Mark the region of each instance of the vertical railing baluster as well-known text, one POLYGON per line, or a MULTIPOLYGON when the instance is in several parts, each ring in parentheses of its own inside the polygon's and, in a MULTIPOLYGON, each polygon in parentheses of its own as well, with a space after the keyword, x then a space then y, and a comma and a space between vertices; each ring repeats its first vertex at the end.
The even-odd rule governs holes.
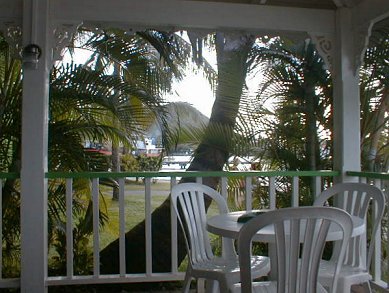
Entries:
POLYGON ((100 253, 99 236, 99 178, 93 178, 92 181, 92 191, 93 213, 93 265, 94 277, 98 277, 100 273, 100 256, 99 251, 100 253))
MULTIPOLYGON (((389 182, 389 180, 385 179, 383 179, 382 182, 381 190, 382 190, 386 199, 386 224, 389 223, 389 190, 387 189, 389 182)), ((386 238, 387 252, 388 252, 389 252, 389 229, 387 226, 389 224, 387 224, 386 227, 386 238)), ((388 273, 389 269, 389 258, 388 253, 386 255, 387 260, 386 261, 386 268, 385 272, 388 273)), ((387 278, 386 281, 386 288, 389 289, 389 281, 387 278)), ((380 233, 384 232, 381 229, 380 233)), ((385 236, 385 235, 383 235, 383 239, 385 236)), ((382 217, 385 218, 385 215, 382 217)))
POLYGON ((315 198, 317 198, 319 194, 320 194, 322 190, 321 189, 321 178, 322 180, 321 176, 315 176, 315 187, 314 194, 315 198))
MULTIPOLYGON (((118 210, 119 214, 119 275, 109 275, 109 282, 117 282, 114 278, 129 278, 129 282, 132 282, 126 271, 126 240, 125 236, 126 230, 126 208, 125 204, 126 196, 125 192, 126 186, 125 178, 123 177, 118 179, 119 187, 119 206, 118 210)), ((145 251, 146 275, 142 278, 147 279, 152 278, 155 280, 163 277, 153 274, 152 241, 153 224, 152 217, 152 178, 145 178, 144 182, 145 186, 145 251)), ((74 277, 74 257, 73 253, 74 247, 74 237, 73 233, 74 225, 73 204, 74 182, 71 178, 66 180, 66 248, 69 253, 66 256, 67 269, 66 274, 67 278, 71 281, 74 277)), ((99 209, 100 193, 99 184, 100 178, 91 179, 93 222, 93 279, 100 278, 100 232, 99 209)), ((171 262, 171 274, 166 276, 167 279, 179 279, 181 274, 178 270, 178 220, 174 213, 171 205, 171 262)), ((284 175, 276 173, 266 179, 268 183, 269 208, 275 209, 277 201, 277 177, 284 175)), ((254 197, 253 190, 255 183, 251 173, 249 176, 244 178, 245 188, 246 209, 250 210, 257 208, 253 203, 254 197)), ((296 176, 285 175, 285 177, 291 179, 292 188, 291 193, 292 193, 291 206, 299 206, 299 174, 293 174, 296 176)), ((229 176, 220 177, 220 193, 227 199, 229 190, 228 189, 229 176)), ((380 239, 376 238, 377 250, 374 255, 375 265, 379 265, 380 261, 381 245, 380 239)), ((177 177, 170 177, 170 189, 178 183, 177 177)), ((204 181, 202 175, 190 175, 196 178, 196 182, 201 183, 204 181)), ((381 272, 375 267, 375 280, 381 278, 381 272)), ((321 177, 315 178, 316 182, 316 187, 320 185, 321 177)), ((2 255, 0 250, 0 272, 1 274, 2 255)), ((0 215, 2 217, 1 210, 1 188, 0 191, 0 215)), ((233 174, 238 178, 242 178, 241 174, 233 174)), ((260 173, 255 173, 259 176, 267 176, 260 173)), ((2 234, 2 228, 0 224, 0 235, 2 234)), ((259 180, 260 184, 267 184, 260 180, 259 180)), ((49 278, 51 283, 54 280, 49 278)))
MULTIPOLYGON (((275 181, 275 177, 269 177, 269 207, 272 211, 273 210, 276 208, 276 192, 275 181)), ((269 256, 271 259, 275 259, 276 255, 276 250, 275 245, 271 244, 269 246, 269 256)), ((270 279, 276 279, 276 274, 275 270, 271 270, 270 275, 269 273, 270 279)))
MULTIPOLYGON (((383 190, 384 194, 386 197, 386 218, 388 224, 389 222, 389 189, 388 191, 385 187, 385 183, 384 183, 386 180, 383 181, 383 190)), ((385 228, 387 229, 386 236, 387 248, 387 252, 389 252, 389 228, 387 227, 385 228)), ((387 262, 386 273, 388 273, 389 269, 389 258, 388 253, 386 254, 387 262)), ((389 280, 386 280, 387 284, 387 289, 389 289, 389 280)), ((379 232, 382 233, 382 231, 379 232)))
POLYGON ((228 196, 228 178, 226 177, 221 177, 221 192, 222 196, 226 199, 227 202, 228 196))
POLYGON ((66 253, 67 275, 68 278, 72 278, 74 273, 74 266, 73 262, 74 258, 73 251, 73 178, 66 178, 66 191, 65 195, 66 201, 66 253))
POLYGON ((125 178, 119 178, 118 183, 119 181, 119 260, 120 272, 120 276, 124 277, 126 274, 126 259, 125 238, 125 202, 124 198, 125 194, 125 178))
POLYGON ((246 206, 246 210, 252 210, 252 177, 246 177, 245 180, 245 184, 246 206))
POLYGON ((269 189, 270 205, 269 209, 275 209, 276 207, 276 192, 275 181, 275 177, 269 177, 269 189))
MULTIPOLYGON (((3 181, 4 180, 0 179, 0 230, 1 248, 3 244, 2 242, 3 236, 3 221, 2 204, 2 195, 3 185, 3 181)), ((2 279, 3 263, 3 256, 2 249, 0 249, 0 280, 2 279)))
POLYGON ((145 178, 145 222, 146 244, 146 275, 151 275, 152 273, 152 229, 151 208, 151 178, 145 178))
MULTIPOLYGON (((172 267, 171 269, 173 273, 177 273, 178 271, 178 244, 177 221, 177 217, 174 210, 172 201, 171 203, 170 201, 170 208, 171 228, 171 240, 172 238, 171 245, 172 267)), ((170 182, 170 193, 172 189, 177 183, 176 177, 171 177, 170 182)))
MULTIPOLYGON (((382 230, 381 223, 379 223, 378 228, 378 233, 373 237, 375 237, 375 241, 374 252, 372 258, 374 274, 374 280, 376 281, 380 281, 382 277, 381 262, 382 249, 381 240, 381 236, 382 230)), ((382 187, 382 182, 379 178, 374 180, 374 185, 379 188, 381 189, 382 187)), ((375 203, 373 206, 372 217, 374 218, 377 212, 377 206, 375 203)))
MULTIPOLYGON (((223 198, 226 200, 228 206, 228 178, 226 177, 221 177, 220 188, 220 192, 223 198)), ((226 249, 225 239, 223 237, 222 240, 222 256, 228 257, 226 256, 226 252, 229 251, 227 247, 226 249)))
POLYGON ((298 207, 299 205, 299 177, 297 176, 293 176, 292 179, 292 207, 298 207))

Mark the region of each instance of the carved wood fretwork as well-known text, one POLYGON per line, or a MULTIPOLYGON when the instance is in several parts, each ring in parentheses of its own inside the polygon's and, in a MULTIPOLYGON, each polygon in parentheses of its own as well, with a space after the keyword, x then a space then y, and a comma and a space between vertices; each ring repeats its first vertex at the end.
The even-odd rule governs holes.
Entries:
POLYGON ((334 39, 329 36, 324 36, 320 35, 310 34, 312 41, 315 45, 318 52, 323 59, 324 62, 327 69, 331 71, 332 70, 334 45, 334 39))

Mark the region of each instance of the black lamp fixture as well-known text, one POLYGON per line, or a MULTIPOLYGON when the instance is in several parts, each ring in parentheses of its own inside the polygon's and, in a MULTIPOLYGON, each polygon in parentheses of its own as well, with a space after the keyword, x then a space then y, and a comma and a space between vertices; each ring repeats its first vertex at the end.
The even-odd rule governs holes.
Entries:
POLYGON ((26 68, 33 69, 37 69, 38 65, 39 57, 40 59, 42 51, 41 49, 38 45, 34 44, 29 44, 23 48, 22 55, 23 60, 23 64, 26 68))

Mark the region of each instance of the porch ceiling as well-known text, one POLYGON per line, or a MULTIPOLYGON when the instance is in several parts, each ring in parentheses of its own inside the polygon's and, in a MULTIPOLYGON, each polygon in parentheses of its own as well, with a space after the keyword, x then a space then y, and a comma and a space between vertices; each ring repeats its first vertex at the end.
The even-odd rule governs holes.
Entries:
MULTIPOLYGON (((352 8, 353 20, 353 26, 357 29, 368 26, 369 22, 381 17, 385 12, 389 13, 389 1, 379 0, 211 0, 117 0, 113 1, 101 0, 56 0, 49 3, 50 16, 55 26, 59 24, 74 25, 81 23, 99 26, 115 26, 125 28, 158 28, 172 30, 177 28, 190 29, 219 29, 245 30, 263 33, 281 32, 288 33, 313 33, 324 36, 333 35, 335 31, 336 9, 344 7, 352 8)), ((4 23, 22 23, 22 14, 23 0, 0 0, 0 19, 4 23)))

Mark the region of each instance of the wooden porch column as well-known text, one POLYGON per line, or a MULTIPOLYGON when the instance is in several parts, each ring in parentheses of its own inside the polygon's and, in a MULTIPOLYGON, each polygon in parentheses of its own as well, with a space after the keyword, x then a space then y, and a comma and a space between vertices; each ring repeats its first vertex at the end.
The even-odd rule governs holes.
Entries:
POLYGON ((345 171, 353 170, 357 171, 361 169, 360 146, 360 101, 358 68, 355 57, 355 32, 352 25, 352 14, 351 9, 345 8, 341 8, 337 10, 336 19, 335 46, 333 53, 333 72, 334 94, 334 169, 341 171, 341 176, 340 181, 351 181, 346 178, 345 171))
POLYGON ((49 43, 49 0, 23 0, 23 45, 36 44, 41 48, 42 52, 37 67, 24 64, 23 69, 22 131, 22 155, 21 178, 21 292, 47 292, 46 280, 47 276, 47 181, 44 176, 47 169, 48 114, 49 76, 51 61, 51 55, 49 43))

